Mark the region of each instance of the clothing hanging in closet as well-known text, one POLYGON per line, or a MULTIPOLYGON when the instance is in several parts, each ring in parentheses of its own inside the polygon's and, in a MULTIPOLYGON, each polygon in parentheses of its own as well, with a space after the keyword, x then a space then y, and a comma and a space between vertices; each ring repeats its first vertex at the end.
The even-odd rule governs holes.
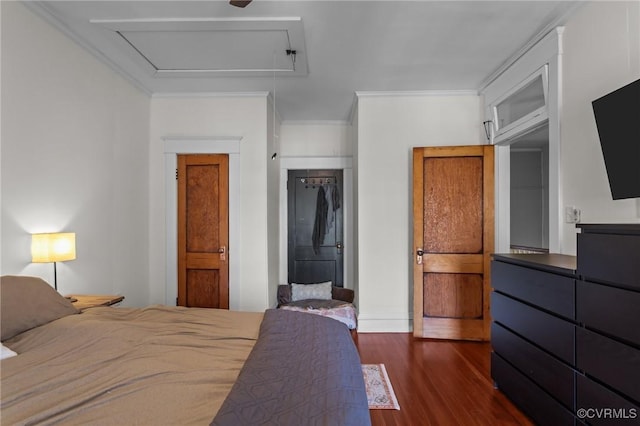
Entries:
POLYGON ((320 186, 317 194, 315 218, 312 236, 312 246, 315 254, 319 254, 319 248, 324 242, 324 238, 326 230, 328 209, 328 205, 325 192, 324 187, 320 186))
POLYGON ((312 236, 312 246, 315 254, 319 254, 320 247, 324 242, 325 235, 330 231, 335 221, 335 212, 340 206, 340 195, 337 185, 323 185, 319 187, 317 196, 315 218, 312 236))

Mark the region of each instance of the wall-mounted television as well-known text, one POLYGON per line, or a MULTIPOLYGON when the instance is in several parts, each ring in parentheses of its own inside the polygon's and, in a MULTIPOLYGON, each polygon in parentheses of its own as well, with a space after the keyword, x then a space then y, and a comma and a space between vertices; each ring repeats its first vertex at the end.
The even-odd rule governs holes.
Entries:
POLYGON ((640 79, 591 102, 593 109, 608 178, 613 199, 640 198, 640 79))

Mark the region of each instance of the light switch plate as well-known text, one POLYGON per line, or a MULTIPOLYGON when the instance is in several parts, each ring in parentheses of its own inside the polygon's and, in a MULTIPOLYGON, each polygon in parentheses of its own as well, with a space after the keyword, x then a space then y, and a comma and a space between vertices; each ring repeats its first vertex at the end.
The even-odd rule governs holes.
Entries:
POLYGON ((573 224, 578 223, 580 222, 581 210, 574 206, 566 206, 565 209, 565 223, 573 224))

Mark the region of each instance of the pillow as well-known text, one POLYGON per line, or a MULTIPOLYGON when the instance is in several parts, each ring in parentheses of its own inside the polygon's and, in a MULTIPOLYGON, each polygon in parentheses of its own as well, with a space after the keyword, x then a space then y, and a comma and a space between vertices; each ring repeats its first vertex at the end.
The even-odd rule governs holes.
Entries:
POLYGON ((312 284, 301 284, 291 283, 291 299, 293 302, 301 300, 313 299, 328 300, 332 299, 331 291, 332 287, 332 281, 327 281, 327 282, 312 284))
POLYGON ((12 357, 17 355, 17 353, 8 348, 1 344, 0 343, 1 348, 0 355, 0 360, 3 359, 12 357))
POLYGON ((4 341, 20 333, 68 315, 80 313, 75 307, 41 278, 25 276, 1 276, 0 281, 0 340, 4 341))

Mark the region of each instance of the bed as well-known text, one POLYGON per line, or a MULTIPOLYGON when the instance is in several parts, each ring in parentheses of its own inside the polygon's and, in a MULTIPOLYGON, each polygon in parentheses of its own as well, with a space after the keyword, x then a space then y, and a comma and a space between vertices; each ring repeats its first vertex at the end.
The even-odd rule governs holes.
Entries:
POLYGON ((51 424, 224 425, 368 425, 370 421, 359 357, 346 325, 332 319, 298 312, 272 309, 259 313, 155 305, 143 308, 94 307, 81 313, 38 277, 1 277, 2 346, 18 354, 1 360, 1 400, 0 413, 3 425, 51 424))

